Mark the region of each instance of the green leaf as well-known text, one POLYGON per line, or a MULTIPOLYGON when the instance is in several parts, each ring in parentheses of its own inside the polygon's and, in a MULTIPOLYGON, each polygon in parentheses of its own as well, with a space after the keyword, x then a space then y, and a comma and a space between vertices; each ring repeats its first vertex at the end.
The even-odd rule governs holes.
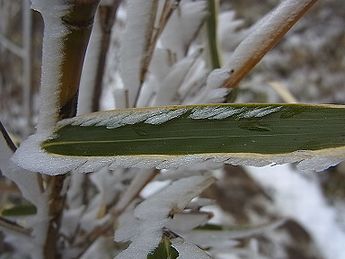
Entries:
POLYGON ((55 131, 51 136, 36 135, 23 142, 13 159, 21 166, 29 170, 54 175, 74 170, 81 172, 91 172, 103 166, 119 167, 174 168, 180 167, 199 168, 220 166, 224 163, 257 166, 298 162, 299 169, 309 171, 320 171, 337 164, 345 159, 345 106, 339 105, 275 104, 212 104, 208 105, 178 106, 118 110, 94 113, 60 121, 55 131), (39 163, 32 164, 33 154, 39 163))
POLYGON ((164 237, 157 248, 151 253, 147 255, 147 259, 176 259, 179 255, 178 251, 173 247, 172 248, 171 243, 169 239, 165 237, 164 237))
POLYGON ((222 231, 224 230, 224 226, 216 224, 207 224, 200 226, 194 229, 197 230, 207 230, 218 231, 222 231))
POLYGON ((105 113, 99 113, 70 120, 68 124, 57 129, 53 137, 43 143, 42 148, 50 153, 73 156, 122 156, 145 155, 173 155, 171 156, 211 153, 215 154, 242 153, 255 153, 266 154, 287 153, 299 150, 317 150, 329 148, 343 147, 345 143, 345 110, 343 106, 298 105, 278 105, 248 104, 246 105, 221 105, 172 107, 130 110, 132 113, 125 113, 125 118, 144 115, 150 112, 157 112, 161 115, 168 114, 168 112, 187 109, 182 115, 160 124, 153 124, 147 123, 148 119, 131 124, 126 124, 121 117, 121 111, 116 111, 105 113), (226 115, 227 111, 234 114, 223 119, 215 119, 226 115), (92 119, 97 119, 91 125, 83 126, 83 123, 87 123, 92 119), (111 128, 114 123, 124 123, 121 127, 111 128), (198 111, 202 115, 198 116, 206 119, 193 119, 198 111), (214 115, 207 118, 207 112, 214 115), (221 116, 221 107, 225 110, 221 116), (119 117, 115 122, 111 119, 119 117), (96 124, 105 124, 100 126, 96 124))
POLYGON ((11 216, 26 216, 35 215, 37 211, 35 206, 30 204, 22 204, 24 205, 19 205, 12 207, 11 208, 2 210, 1 215, 10 217, 11 216))

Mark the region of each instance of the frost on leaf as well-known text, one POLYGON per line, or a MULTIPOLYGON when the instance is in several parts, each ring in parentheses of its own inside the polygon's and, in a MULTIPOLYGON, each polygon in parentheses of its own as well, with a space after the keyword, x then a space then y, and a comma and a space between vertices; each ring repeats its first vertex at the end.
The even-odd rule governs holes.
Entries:
POLYGON ((115 241, 119 242, 124 241, 131 241, 129 247, 118 255, 116 258, 120 259, 131 258, 145 259, 147 254, 148 254, 156 248, 162 239, 163 229, 169 231, 168 227, 177 212, 182 211, 194 197, 198 195, 207 187, 214 182, 214 178, 207 176, 192 176, 194 177, 184 178, 176 181, 158 193, 154 194, 135 208, 134 213, 128 212, 123 214, 120 218, 119 227, 115 234, 115 241))

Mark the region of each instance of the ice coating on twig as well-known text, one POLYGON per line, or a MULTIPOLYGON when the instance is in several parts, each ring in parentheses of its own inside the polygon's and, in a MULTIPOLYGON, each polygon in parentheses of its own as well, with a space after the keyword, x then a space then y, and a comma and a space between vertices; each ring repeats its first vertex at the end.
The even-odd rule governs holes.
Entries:
POLYGON ((85 114, 92 112, 92 107, 94 90, 96 81, 97 72, 97 68, 99 57, 101 50, 101 40, 102 34, 99 14, 97 11, 94 19, 94 23, 90 37, 89 43, 86 51, 85 58, 80 81, 77 112, 78 115, 85 114))
POLYGON ((177 59, 181 59, 185 54, 186 50, 195 36, 197 32, 205 18, 207 14, 207 1, 187 1, 183 0, 179 5, 177 10, 173 13, 167 24, 165 29, 163 32, 161 37, 162 45, 173 53, 177 55, 177 59))
POLYGON ((176 63, 171 69, 167 75, 162 82, 160 82, 154 102, 154 105, 164 105, 168 104, 172 102, 177 93, 179 88, 182 84, 198 56, 199 55, 192 55, 194 56, 189 56, 176 63))
POLYGON ((242 76, 242 71, 244 67, 254 65, 265 55, 267 51, 273 47, 284 33, 296 22, 298 17, 317 0, 284 0, 275 9, 254 25, 249 34, 238 46, 228 61, 226 66, 233 72, 227 80, 227 87, 234 87, 242 76))
POLYGON ((32 8, 40 12, 42 15, 44 22, 44 31, 42 55, 41 91, 40 98, 40 110, 37 128, 38 133, 49 131, 54 127, 58 116, 58 108, 57 110, 60 80, 59 68, 63 62, 62 43, 63 38, 68 32, 63 24, 62 25, 61 17, 68 12, 70 6, 61 0, 46 1, 44 0, 32 0, 32 8))

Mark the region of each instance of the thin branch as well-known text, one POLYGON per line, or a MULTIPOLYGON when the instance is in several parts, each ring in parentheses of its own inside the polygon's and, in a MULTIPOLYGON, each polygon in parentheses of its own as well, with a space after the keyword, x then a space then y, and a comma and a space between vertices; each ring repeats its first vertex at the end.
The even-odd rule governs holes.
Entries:
POLYGON ((251 33, 245 38, 235 50, 228 63, 227 67, 229 67, 229 77, 225 82, 225 86, 229 88, 236 87, 239 82, 245 75, 249 73, 254 66, 260 61, 267 52, 275 46, 290 29, 318 0, 285 0, 274 10, 254 26, 251 33))
POLYGON ((9 231, 29 237, 30 237, 32 229, 27 229, 20 225, 14 222, 0 216, 0 228, 2 228, 9 231))
MULTIPOLYGON (((0 182, 0 194, 2 193, 6 194, 7 193, 12 193, 19 194, 20 190, 18 188, 12 181, 8 183, 7 183, 1 179, 0 182)), ((1 200, 3 200, 2 198, 4 197, 1 197, 1 200)), ((4 179, 6 179, 5 177, 4 179)))
POLYGON ((32 59, 32 11, 30 8, 30 1, 22 1, 23 11, 23 19, 22 23, 23 29, 23 36, 22 34, 23 42, 23 47, 25 55, 23 57, 23 74, 22 76, 24 84, 23 91, 23 95, 24 103, 23 107, 24 109, 24 113, 26 117, 26 124, 25 135, 28 136, 32 132, 33 128, 32 121, 33 117, 32 113, 33 111, 32 76, 32 66, 33 68, 32 59))
POLYGON ((284 102, 289 103, 298 103, 297 99, 295 98, 283 83, 275 81, 272 81, 268 83, 271 88, 279 95, 284 102))
POLYGON ((89 233, 81 243, 76 245, 83 248, 81 252, 78 256, 78 258, 82 256, 93 243, 100 237, 104 235, 110 231, 113 231, 114 226, 118 218, 121 214, 129 205, 139 194, 142 190, 159 172, 156 168, 155 170, 144 172, 139 172, 132 181, 118 202, 116 206, 112 209, 111 213, 112 215, 111 219, 106 222, 89 233))
POLYGON ((154 51, 159 37, 163 31, 173 12, 178 6, 180 1, 170 0, 166 0, 163 7, 159 21, 158 27, 155 27, 152 33, 152 36, 146 53, 147 53, 145 57, 142 62, 141 70, 140 75, 140 84, 135 100, 135 107, 137 106, 140 94, 142 89, 143 83, 145 80, 146 74, 153 56, 154 51))
POLYGON ((9 135, 7 131, 3 125, 1 121, 0 122, 0 132, 4 139, 7 145, 8 149, 12 151, 13 154, 15 152, 17 148, 16 146, 9 135))
POLYGON ((6 38, 3 34, 0 33, 0 45, 1 45, 8 50, 17 56, 22 58, 23 57, 25 56, 25 53, 23 49, 19 46, 14 43, 6 38))
POLYGON ((117 10, 122 0, 115 0, 111 6, 106 5, 104 6, 99 6, 99 14, 102 32, 101 41, 101 47, 99 56, 98 60, 96 77, 95 82, 93 97, 92 108, 91 106, 92 111, 99 111, 99 104, 102 91, 102 85, 105 68, 106 63, 106 59, 110 44, 111 38, 111 30, 114 24, 116 16, 117 10))
POLYGON ((45 258, 59 258, 57 250, 57 245, 60 227, 62 218, 63 210, 66 198, 66 193, 63 193, 63 188, 66 180, 67 180, 65 175, 61 175, 57 176, 48 176, 49 182, 47 187, 47 191, 49 195, 48 204, 49 202, 49 215, 50 219, 48 224, 48 228, 45 243, 43 249, 45 258))
POLYGON ((155 169, 151 171, 141 172, 137 173, 133 180, 131 182, 113 210, 113 214, 118 215, 122 213, 128 206, 139 194, 146 185, 158 174, 159 174, 159 170, 155 169))
POLYGON ((219 53, 219 49, 217 37, 217 18, 218 14, 219 2, 218 0, 208 0, 208 10, 209 12, 206 24, 207 26, 207 37, 208 43, 209 53, 211 64, 212 69, 216 69, 221 67, 222 66, 219 53))

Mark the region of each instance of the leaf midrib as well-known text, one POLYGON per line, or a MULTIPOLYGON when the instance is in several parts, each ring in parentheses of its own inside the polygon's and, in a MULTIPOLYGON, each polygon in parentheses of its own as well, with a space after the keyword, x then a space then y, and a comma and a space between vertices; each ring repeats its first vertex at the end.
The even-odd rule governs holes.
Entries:
MULTIPOLYGON (((111 140, 98 140, 76 141, 66 141, 50 143, 45 143, 43 147, 47 147, 57 145, 83 144, 88 143, 116 143, 147 142, 154 141, 175 140, 179 140, 200 139, 215 139, 224 138, 222 139, 231 138, 235 138, 248 137, 244 135, 219 135, 217 136, 199 136, 179 137, 175 137, 153 138, 147 138, 133 139, 111 140)), ((285 136, 291 136, 312 135, 315 133, 298 133, 300 134, 293 133, 285 134, 287 133, 283 134, 269 134, 261 135, 263 134, 252 135, 249 137, 264 137, 285 136)))

